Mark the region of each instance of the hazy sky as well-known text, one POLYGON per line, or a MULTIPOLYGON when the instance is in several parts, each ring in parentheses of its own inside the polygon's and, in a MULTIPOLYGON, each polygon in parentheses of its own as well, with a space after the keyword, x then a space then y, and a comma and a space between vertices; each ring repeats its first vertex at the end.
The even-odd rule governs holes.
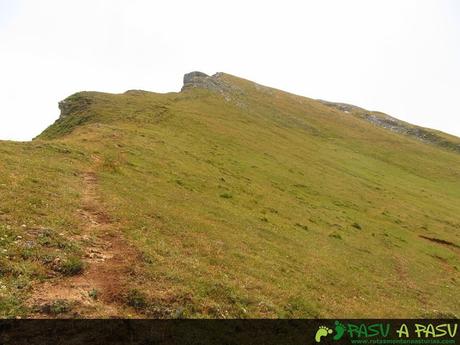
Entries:
POLYGON ((436 0, 358 1, 352 0, 280 1, 189 1, 39 0, 0 0, 0 139, 28 140, 37 135, 60 115, 56 103, 76 91, 87 90, 122 92, 129 89, 142 89, 160 92, 179 91, 183 74, 194 69, 210 74, 221 71, 308 97, 351 103, 373 110, 379 110, 409 122, 446 131, 460 136, 460 1, 436 0))

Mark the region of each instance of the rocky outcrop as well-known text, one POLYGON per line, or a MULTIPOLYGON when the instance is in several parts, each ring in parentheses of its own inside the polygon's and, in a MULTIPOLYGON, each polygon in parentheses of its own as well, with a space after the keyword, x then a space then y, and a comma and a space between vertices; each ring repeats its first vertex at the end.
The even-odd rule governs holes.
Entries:
POLYGON ((211 79, 211 77, 206 74, 202 72, 197 71, 193 71, 184 75, 183 80, 183 85, 182 90, 184 90, 191 87, 193 88, 198 87, 205 87, 209 85, 209 79, 211 79))
POLYGON ((230 85, 224 82, 221 77, 223 73, 217 73, 211 76, 199 71, 194 71, 184 75, 182 91, 192 88, 200 88, 207 89, 215 91, 225 91, 229 89, 230 85))
POLYGON ((460 144, 449 140, 445 137, 438 134, 433 130, 417 126, 411 125, 383 113, 365 114, 365 119, 373 124, 386 129, 415 138, 421 141, 439 146, 460 153, 460 144))
POLYGON ((437 145, 455 152, 460 153, 460 145, 457 141, 449 140, 450 135, 439 134, 439 132, 410 124, 383 113, 377 112, 372 112, 353 105, 342 103, 330 102, 322 100, 317 100, 326 106, 335 108, 343 112, 363 119, 371 123, 376 126, 384 128, 391 131, 411 137, 429 144, 437 145))
POLYGON ((243 93, 243 91, 239 88, 233 84, 225 80, 225 75, 219 72, 211 76, 199 71, 196 71, 185 74, 183 80, 183 86, 181 92, 196 88, 206 89, 220 94, 227 101, 235 101, 235 104, 241 107, 245 106, 240 98, 243 93))
POLYGON ((91 104, 91 99, 87 97, 82 97, 78 94, 75 94, 59 102, 58 106, 60 110, 61 111, 60 116, 61 119, 66 117, 69 115, 82 110, 83 109, 87 109, 91 104))

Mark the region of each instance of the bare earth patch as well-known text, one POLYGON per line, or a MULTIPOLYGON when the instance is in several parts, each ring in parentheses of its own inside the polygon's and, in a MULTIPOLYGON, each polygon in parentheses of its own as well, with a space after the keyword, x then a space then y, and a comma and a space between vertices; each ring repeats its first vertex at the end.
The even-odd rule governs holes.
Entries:
POLYGON ((139 255, 134 248, 127 244, 117 226, 105 211, 97 195, 97 176, 92 170, 83 174, 83 183, 84 187, 82 203, 83 207, 78 212, 85 225, 82 234, 72 239, 80 242, 85 251, 83 273, 67 277, 62 277, 37 285, 34 289, 28 303, 34 312, 33 317, 39 318, 52 316, 57 317, 69 317, 102 318, 136 316, 136 312, 132 309, 123 305, 122 297, 130 278, 133 273, 132 268, 139 255))

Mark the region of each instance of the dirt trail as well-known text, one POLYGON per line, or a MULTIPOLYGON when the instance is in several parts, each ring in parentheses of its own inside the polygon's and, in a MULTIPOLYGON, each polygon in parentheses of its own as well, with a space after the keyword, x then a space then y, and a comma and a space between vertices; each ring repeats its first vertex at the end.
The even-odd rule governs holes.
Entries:
MULTIPOLYGON (((85 269, 81 274, 68 277, 60 277, 39 285, 34 290, 28 304, 37 312, 31 317, 72 317, 101 318, 127 316, 135 316, 135 312, 122 304, 122 296, 130 279, 134 275, 133 268, 138 255, 135 249, 127 244, 116 224, 112 222, 110 216, 105 212, 97 193, 97 175, 93 170, 83 173, 83 189, 82 208, 77 211, 84 225, 84 229, 80 235, 73 238, 85 251, 84 259, 85 269)), ((99 160, 95 160, 97 166, 99 160)))

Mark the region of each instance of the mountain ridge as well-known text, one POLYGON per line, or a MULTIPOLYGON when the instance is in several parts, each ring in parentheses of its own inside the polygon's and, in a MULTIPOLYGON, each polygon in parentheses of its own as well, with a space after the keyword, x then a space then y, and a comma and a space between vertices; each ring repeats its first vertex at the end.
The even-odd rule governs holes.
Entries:
MULTIPOLYGON (((282 92, 295 98, 302 98, 318 102, 326 106, 337 109, 342 112, 365 120, 379 127, 419 140, 428 144, 432 144, 455 152, 460 154, 460 138, 440 131, 411 124, 378 111, 370 111, 354 105, 343 103, 332 102, 319 99, 315 100, 306 97, 293 94, 265 86, 240 78, 222 72, 218 72, 211 76, 199 71, 184 74, 181 92, 185 92, 192 88, 205 89, 210 91, 219 93, 227 101, 236 101, 244 94, 244 90, 229 82, 228 79, 237 79, 253 85, 257 90, 272 94, 275 92, 282 92)), ((61 111, 58 121, 61 120, 73 112, 77 113, 90 106, 91 99, 84 97, 77 97, 85 95, 85 92, 78 92, 59 102, 59 108, 61 111)), ((144 95, 155 92, 140 90, 128 90, 122 94, 140 95, 144 95)), ((70 126, 81 124, 87 120, 84 116, 70 126)), ((244 106, 244 102, 239 102, 239 107, 244 106)))
POLYGON ((374 112, 355 110, 345 113, 342 109, 222 73, 213 78, 198 74, 187 80, 207 87, 187 86, 182 92, 158 93, 134 90, 119 94, 81 92, 68 97, 61 106, 64 115, 30 143, 0 142, 0 294, 0 314, 4 317, 196 317, 200 318, 409 317, 457 317, 460 310, 460 233, 460 157, 457 152, 379 126, 361 117, 374 112))

